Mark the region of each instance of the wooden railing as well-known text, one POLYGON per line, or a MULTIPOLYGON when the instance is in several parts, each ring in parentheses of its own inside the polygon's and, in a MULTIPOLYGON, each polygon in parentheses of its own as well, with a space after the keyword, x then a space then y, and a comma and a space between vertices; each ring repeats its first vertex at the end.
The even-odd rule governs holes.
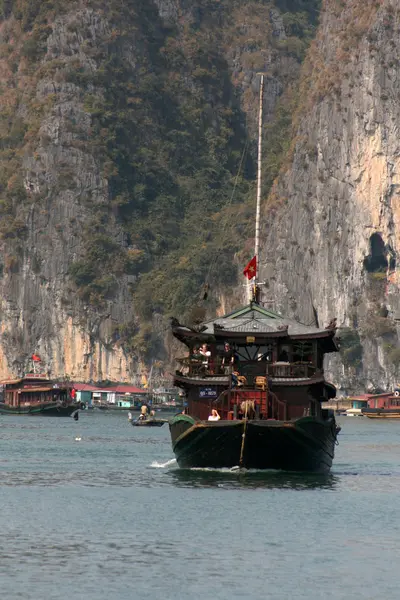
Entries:
POLYGON ((265 376, 272 378, 311 378, 315 375, 323 372, 310 363, 301 362, 295 363, 269 363, 265 361, 239 361, 233 369, 231 364, 223 364, 221 357, 211 357, 206 360, 196 359, 185 357, 176 359, 179 365, 178 373, 187 377, 205 377, 221 375, 230 375, 234 369, 241 375, 246 377, 247 382, 250 387, 253 387, 256 377, 265 376))
POLYGON ((211 357, 206 360, 194 359, 187 357, 176 359, 180 367, 179 372, 183 375, 188 377, 193 376, 200 376, 204 377, 211 376, 228 374, 232 374, 232 366, 228 364, 223 364, 222 359, 218 357, 214 358, 211 357))
MULTIPOLYGON (((253 401, 257 417, 265 419, 287 420, 287 403, 283 400, 279 399, 275 393, 269 391, 255 390, 251 392, 248 390, 241 390, 236 388, 231 390, 226 390, 215 400, 213 404, 220 413, 223 419, 231 419, 244 418, 245 414, 243 412, 241 405, 243 401, 253 401)), ((254 419, 254 415, 248 416, 254 419)))

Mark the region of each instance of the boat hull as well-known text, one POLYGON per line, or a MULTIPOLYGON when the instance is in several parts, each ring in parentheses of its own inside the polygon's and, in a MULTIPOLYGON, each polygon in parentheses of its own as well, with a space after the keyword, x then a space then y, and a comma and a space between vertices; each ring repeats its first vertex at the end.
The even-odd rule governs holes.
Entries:
POLYGON ((167 420, 154 419, 142 420, 139 419, 137 420, 132 421, 132 425, 134 426, 149 427, 161 427, 165 422, 166 424, 167 420))
POLYGON ((211 422, 196 420, 187 415, 179 415, 170 421, 170 429, 173 449, 178 465, 182 468, 231 468, 239 465, 249 469, 274 469, 288 471, 298 471, 328 473, 331 467, 338 430, 334 417, 325 420, 310 417, 306 417, 291 421, 260 420, 248 421, 243 420, 211 422), (245 435, 242 449, 243 433, 245 435))
POLYGON ((367 417, 371 419, 396 419, 400 418, 400 409, 398 408, 391 409, 379 408, 373 409, 370 408, 366 409, 362 409, 362 414, 367 417))
POLYGON ((56 417, 66 416, 70 416, 81 407, 79 404, 68 404, 67 406, 63 406, 60 404, 51 402, 53 403, 45 403, 37 405, 15 407, 0 403, 0 414, 36 416, 35 415, 56 417))

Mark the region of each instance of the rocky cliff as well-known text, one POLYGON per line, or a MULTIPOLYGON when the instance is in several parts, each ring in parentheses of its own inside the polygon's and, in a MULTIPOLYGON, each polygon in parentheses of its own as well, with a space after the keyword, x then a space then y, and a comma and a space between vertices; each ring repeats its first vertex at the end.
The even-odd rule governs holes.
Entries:
POLYGON ((0 377, 25 372, 35 351, 53 376, 87 380, 131 380, 155 357, 165 362, 173 349, 167 333, 169 315, 195 320, 202 312, 226 309, 243 294, 236 273, 252 253, 258 71, 266 72, 262 265, 268 303, 308 323, 316 319, 322 325, 337 316, 341 341, 341 354, 329 362, 330 375, 343 391, 387 388, 395 384, 400 362, 398 342, 398 211, 399 11, 394 0, 149 0, 1 0, 0 5, 0 142, 0 280, 1 310, 0 377), (198 307, 203 281, 210 283, 209 300, 198 307))
POLYGON ((305 66, 288 167, 276 184, 265 207, 264 274, 269 284, 269 293, 277 307, 309 322, 317 316, 320 324, 326 325, 332 317, 337 317, 342 344, 341 357, 331 360, 329 367, 331 377, 344 393, 350 391, 389 389, 398 382, 400 362, 399 338, 400 304, 398 292, 400 239, 400 148, 399 135, 400 103, 400 41, 400 8, 394 0, 339 2, 335 0, 325 0, 317 36, 312 45, 305 66))
POLYGON ((53 376, 87 380, 132 379, 151 356, 167 357, 164 339, 169 314, 188 314, 201 285, 210 273, 215 283, 211 308, 226 301, 221 290, 237 278, 232 258, 247 234, 247 198, 253 187, 257 70, 269 70, 265 103, 267 122, 273 143, 267 157, 268 177, 265 193, 278 171, 286 147, 294 89, 307 46, 313 35, 318 2, 267 0, 75 0, 1 0, 0 5, 0 100, 0 191, 1 311, 0 378, 28 370, 32 352, 41 355, 43 365, 53 376), (221 221, 228 224, 221 235, 221 221))

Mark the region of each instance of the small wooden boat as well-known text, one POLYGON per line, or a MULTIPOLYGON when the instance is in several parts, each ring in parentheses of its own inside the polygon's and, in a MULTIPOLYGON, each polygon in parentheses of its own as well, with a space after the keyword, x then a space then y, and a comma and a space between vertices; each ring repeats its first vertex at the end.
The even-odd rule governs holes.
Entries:
POLYGON ((150 427, 161 427, 163 424, 169 422, 165 419, 158 419, 150 417, 149 418, 143 419, 136 419, 131 421, 131 422, 133 426, 150 427))
POLYGON ((2 392, 2 398, 0 404, 0 414, 55 416, 70 416, 81 408, 81 404, 76 402, 71 385, 66 383, 59 383, 51 381, 47 376, 42 374, 30 373, 21 378, 12 380, 8 380, 1 382, 2 392))

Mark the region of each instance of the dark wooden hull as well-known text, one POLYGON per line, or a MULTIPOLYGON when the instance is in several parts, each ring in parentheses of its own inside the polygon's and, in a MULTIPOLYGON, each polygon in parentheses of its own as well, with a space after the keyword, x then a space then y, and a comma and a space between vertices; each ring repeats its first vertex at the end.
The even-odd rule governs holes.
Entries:
POLYGON ((161 427, 165 422, 166 424, 167 420, 158 419, 154 419, 142 420, 139 419, 137 420, 132 421, 132 425, 134 426, 149 427, 161 427))
POLYGON ((31 416, 35 415, 56 417, 66 416, 70 416, 80 408, 80 404, 67 404, 65 407, 58 403, 50 402, 52 403, 44 403, 36 405, 15 407, 0 402, 0 414, 19 415, 26 415, 31 416))
POLYGON ((334 450, 338 429, 334 417, 324 420, 311 417, 306 417, 291 421, 258 420, 248 421, 245 427, 245 420, 211 422, 196 420, 187 415, 179 415, 170 420, 170 430, 173 448, 178 464, 181 468, 231 468, 239 465, 244 431, 245 431, 242 466, 248 469, 275 469, 289 471, 297 471, 327 473, 331 467, 334 455, 334 450))

